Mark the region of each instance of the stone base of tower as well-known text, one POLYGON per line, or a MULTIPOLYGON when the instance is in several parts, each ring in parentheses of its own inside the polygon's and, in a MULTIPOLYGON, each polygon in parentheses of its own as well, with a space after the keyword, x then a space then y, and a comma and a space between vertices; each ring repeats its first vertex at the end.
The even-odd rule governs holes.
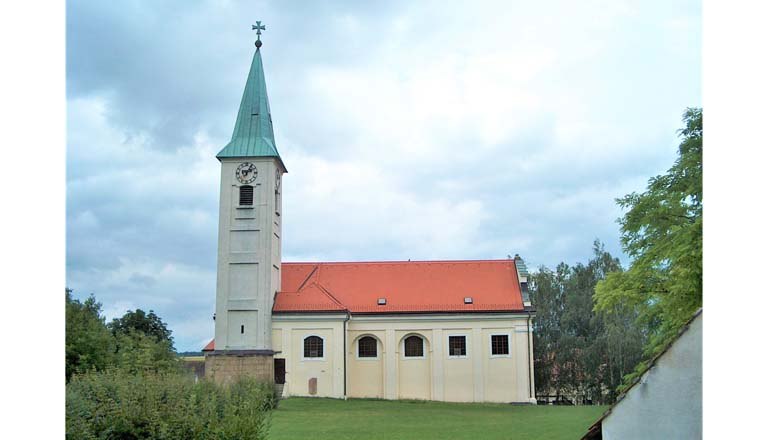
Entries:
POLYGON ((219 384, 229 384, 242 377, 249 377, 271 384, 274 380, 273 350, 220 350, 205 354, 205 377, 219 384))

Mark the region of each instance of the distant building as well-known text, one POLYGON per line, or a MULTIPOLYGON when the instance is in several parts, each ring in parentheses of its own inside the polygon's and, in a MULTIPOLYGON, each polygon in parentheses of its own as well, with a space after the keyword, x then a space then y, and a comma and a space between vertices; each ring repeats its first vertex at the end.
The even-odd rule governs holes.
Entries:
POLYGON ((702 310, 700 309, 683 329, 677 339, 652 361, 647 371, 625 392, 619 396, 618 401, 594 424, 583 438, 588 440, 599 439, 611 440, 616 439, 696 439, 702 437, 702 310))
POLYGON ((284 395, 421 399, 472 402, 511 402, 534 403, 532 324, 534 310, 526 295, 528 272, 522 259, 463 261, 403 261, 332 263, 281 263, 283 174, 288 173, 276 147, 258 39, 231 142, 216 155, 221 164, 215 339, 206 349, 206 377, 217 382, 228 382, 243 374, 278 383, 284 395))

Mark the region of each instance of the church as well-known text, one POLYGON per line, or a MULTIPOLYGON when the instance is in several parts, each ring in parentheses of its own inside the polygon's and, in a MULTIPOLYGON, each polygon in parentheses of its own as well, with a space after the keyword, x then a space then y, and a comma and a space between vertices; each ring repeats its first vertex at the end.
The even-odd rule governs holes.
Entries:
POLYGON ((521 258, 488 260, 333 262, 282 262, 283 176, 288 172, 276 146, 261 54, 260 31, 266 28, 257 21, 255 50, 231 140, 217 155, 221 167, 220 188, 216 304, 214 339, 204 350, 206 378, 222 384, 244 375, 275 382, 281 395, 344 398, 416 399, 459 402, 500 402, 535 404, 532 323, 535 313, 527 295, 527 268, 521 258))

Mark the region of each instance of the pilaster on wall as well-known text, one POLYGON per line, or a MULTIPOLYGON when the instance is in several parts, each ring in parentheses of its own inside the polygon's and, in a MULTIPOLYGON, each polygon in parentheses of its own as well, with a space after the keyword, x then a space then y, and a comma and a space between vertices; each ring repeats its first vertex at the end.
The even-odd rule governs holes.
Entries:
POLYGON ((339 326, 338 332, 334 332, 334 341, 333 348, 334 354, 333 363, 334 371, 332 385, 333 383, 332 394, 334 396, 341 396, 346 399, 344 373, 346 367, 345 362, 345 349, 346 335, 344 332, 347 326, 339 326))
POLYGON ((473 344, 472 352, 475 353, 473 370, 474 372, 473 384, 474 388, 474 402, 483 402, 485 398, 484 393, 486 379, 483 372, 483 360, 488 354, 483 350, 482 337, 482 327, 477 327, 473 329, 472 346, 473 344))
POLYGON ((205 366, 206 378, 213 381, 218 384, 223 385, 233 383, 241 377, 248 377, 260 380, 261 382, 273 383, 274 379, 274 370, 273 353, 240 353, 217 352, 215 353, 208 353, 205 358, 205 366))
POLYGON ((385 376, 385 398, 390 400, 398 398, 397 378, 398 376, 397 369, 398 347, 398 341, 396 341, 395 333, 395 329, 386 329, 386 338, 385 357, 386 361, 385 376))
POLYGON ((431 384, 432 388, 432 400, 444 400, 444 360, 445 344, 442 328, 433 328, 432 345, 432 367, 433 371, 431 384))
POLYGON ((533 360, 530 355, 532 348, 532 339, 530 323, 530 318, 525 322, 515 327, 515 347, 518 355, 517 360, 517 386, 518 384, 517 394, 518 402, 536 403, 535 394, 533 387, 533 360))

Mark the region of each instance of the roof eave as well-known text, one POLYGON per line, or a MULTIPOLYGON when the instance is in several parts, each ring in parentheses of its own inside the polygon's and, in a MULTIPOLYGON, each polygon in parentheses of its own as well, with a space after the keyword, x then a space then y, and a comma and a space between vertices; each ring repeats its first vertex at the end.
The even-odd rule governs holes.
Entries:
POLYGON ((222 155, 221 152, 215 156, 220 162, 224 159, 242 159, 265 158, 273 158, 277 160, 282 169, 283 173, 288 173, 287 169, 283 162, 282 158, 278 155, 257 155, 243 156, 233 155, 222 155))

